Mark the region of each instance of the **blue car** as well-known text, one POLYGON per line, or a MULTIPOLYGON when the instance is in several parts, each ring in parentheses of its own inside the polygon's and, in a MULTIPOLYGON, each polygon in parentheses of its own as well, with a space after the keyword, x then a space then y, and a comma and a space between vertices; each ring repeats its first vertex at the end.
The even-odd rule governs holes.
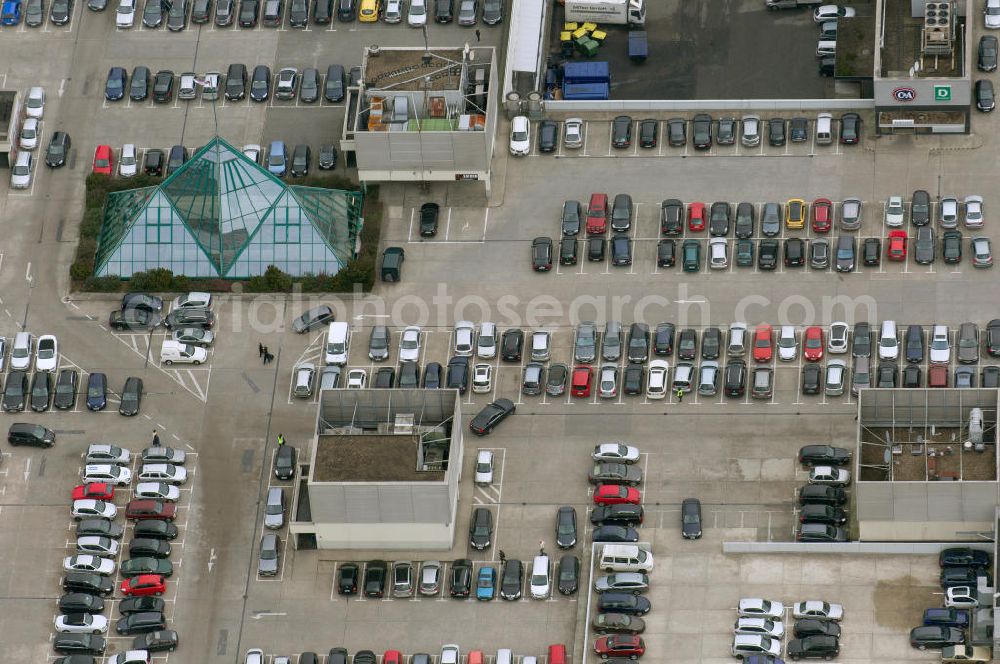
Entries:
POLYGON ((7 26, 15 26, 20 23, 22 14, 22 4, 21 0, 5 0, 2 5, 2 10, 0 10, 0 23, 7 26))
POLYGON ((476 599, 487 601, 494 599, 495 593, 496 569, 491 566, 484 566, 478 572, 476 588, 476 599))
POLYGON ((923 617, 923 624, 926 626, 940 626, 953 627, 963 629, 969 627, 969 612, 966 610, 961 610, 954 608, 929 608, 925 610, 923 617))
POLYGON ((100 411, 105 409, 107 405, 107 378, 105 374, 101 373, 91 373, 88 378, 87 393, 87 406, 90 411, 100 411))

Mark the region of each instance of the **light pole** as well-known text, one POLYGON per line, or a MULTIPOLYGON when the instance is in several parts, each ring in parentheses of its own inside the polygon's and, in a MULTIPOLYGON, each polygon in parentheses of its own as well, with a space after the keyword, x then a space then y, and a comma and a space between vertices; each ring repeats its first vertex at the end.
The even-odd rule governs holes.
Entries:
MULTIPOLYGON (((213 120, 214 128, 216 160, 216 184, 219 185, 221 177, 220 149, 218 141, 219 137, 219 131, 217 117, 217 102, 219 91, 219 78, 216 78, 214 88, 214 95, 212 101, 213 120)), ((209 79, 197 76, 194 80, 195 84, 203 89, 203 95, 205 90, 209 87, 210 83, 209 79)))

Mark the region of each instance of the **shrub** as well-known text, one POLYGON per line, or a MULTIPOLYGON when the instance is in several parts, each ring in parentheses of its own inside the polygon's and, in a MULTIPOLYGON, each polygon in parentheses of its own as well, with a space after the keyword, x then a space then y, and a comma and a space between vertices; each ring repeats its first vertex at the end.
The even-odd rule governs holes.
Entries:
POLYGON ((124 283, 118 275, 109 275, 100 277, 89 276, 84 281, 84 290, 96 292, 116 292, 121 291, 124 283))

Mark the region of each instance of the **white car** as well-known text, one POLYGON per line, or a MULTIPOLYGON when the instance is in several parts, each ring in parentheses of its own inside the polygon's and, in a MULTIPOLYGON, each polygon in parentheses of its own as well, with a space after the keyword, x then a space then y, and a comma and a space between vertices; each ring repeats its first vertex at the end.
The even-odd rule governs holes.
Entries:
POLYGON ((136 498, 160 500, 171 502, 177 502, 180 497, 180 488, 163 482, 141 482, 135 486, 134 497, 136 498))
POLYGON ((412 27, 420 27, 426 25, 427 21, 427 13, 426 0, 411 0, 407 15, 407 23, 412 27))
POLYGON ((173 484, 184 484, 187 480, 187 470, 183 467, 170 464, 145 464, 141 466, 138 478, 141 481, 158 481, 167 482, 173 484))
POLYGON ((899 227, 903 225, 905 215, 903 199, 901 196, 889 196, 885 210, 885 222, 888 227, 899 227))
POLYGON ((480 485, 487 485, 491 484, 493 480, 494 464, 494 455, 492 451, 488 450, 479 450, 476 461, 474 483, 480 485))
POLYGON ((792 608, 794 618, 799 619, 805 619, 809 618, 821 620, 840 621, 843 617, 844 612, 842 605, 829 603, 817 600, 809 600, 794 604, 792 608))
POLYGON ((126 486, 130 484, 132 477, 130 469, 122 466, 111 464, 87 464, 84 468, 83 476, 82 478, 84 482, 100 482, 112 484, 118 486, 126 486))
POLYGON ((362 389, 366 387, 367 375, 365 370, 361 369, 353 369, 348 372, 346 385, 347 389, 362 389))
POLYGON ((950 344, 948 327, 944 325, 935 325, 932 330, 929 354, 931 364, 948 364, 950 361, 950 344))
POLYGON ((748 634, 735 634, 732 648, 732 654, 736 657, 740 657, 754 655, 768 655, 774 657, 779 657, 782 651, 781 642, 768 636, 748 634))
POLYGON ((31 185, 32 172, 34 160, 32 153, 28 151, 22 151, 17 154, 15 163, 11 170, 10 186, 14 189, 28 189, 31 185))
POLYGON ((454 351, 457 356, 471 357, 473 353, 475 332, 473 323, 463 320, 456 323, 454 330, 454 351))
POLYGON ((46 372, 51 373, 57 371, 59 358, 57 338, 53 335, 41 335, 37 341, 37 348, 35 358, 35 368, 36 372, 46 372))
POLYGON ((39 121, 35 118, 26 118, 22 125, 19 137, 19 145, 22 150, 33 150, 38 147, 39 139, 39 121))
POLYGON ((649 364, 646 388, 646 396, 650 399, 663 399, 666 395, 668 385, 669 363, 663 360, 652 360, 649 364))
POLYGON ((681 390, 684 393, 689 393, 692 388, 692 384, 695 379, 695 368, 693 363, 689 362, 679 362, 675 365, 672 386, 673 391, 681 390))
POLYGON ((476 354, 483 359, 490 359, 496 356, 497 347, 496 326, 491 322, 484 322, 480 324, 480 329, 476 344, 476 354))
POLYGON ((172 310, 183 308, 211 308, 212 304, 212 297, 211 293, 205 292, 189 292, 172 300, 172 310))
POLYGON ((257 144, 248 144, 243 146, 242 151, 243 155, 255 163, 259 164, 262 151, 261 145, 257 144))
POLYGON ((244 664, 264 664, 264 654, 262 650, 258 648, 251 648, 253 649, 248 649, 245 655, 244 664))
POLYGON ((78 521, 85 518, 100 518, 109 520, 113 520, 117 514, 117 507, 113 503, 92 499, 81 499, 73 501, 72 510, 72 515, 74 519, 78 521))
POLYGON ((409 326, 404 329, 400 338, 399 362, 418 362, 421 348, 421 328, 418 326, 409 326))
POLYGON ((473 371, 472 390, 475 393, 486 393, 490 391, 492 386, 492 366, 488 364, 476 364, 473 371))
POLYGON ((134 26, 136 7, 135 0, 120 0, 116 13, 116 27, 120 29, 128 29, 134 26))
POLYGON ((974 608, 979 606, 978 593, 976 590, 968 586, 956 586, 945 589, 945 607, 974 608))
POLYGON ((946 197, 941 199, 939 209, 939 223, 941 227, 946 229, 958 227, 959 205, 957 198, 951 197, 946 197))
POLYGON ((714 237, 709 240, 709 267, 712 269, 726 269, 728 266, 728 243, 726 238, 722 237, 714 237))
POLYGON ((749 147, 760 145, 760 127, 761 121, 759 116, 755 115, 747 115, 742 118, 742 130, 741 141, 742 145, 749 147))
POLYGON ((810 471, 808 480, 810 484, 816 484, 827 485, 837 487, 842 487, 850 484, 851 476, 849 471, 845 469, 829 466, 815 466, 810 471))
POLYGON ((42 118, 44 113, 45 95, 44 89, 40 86, 36 86, 29 89, 25 104, 25 111, 27 116, 33 118, 42 118))
POLYGON ((85 455, 85 461, 88 463, 109 463, 123 465, 129 465, 131 458, 130 451, 122 448, 118 446, 104 443, 93 443, 88 446, 85 455))
POLYGON ((763 617, 779 619, 783 617, 784 611, 784 606, 781 602, 771 601, 759 598, 742 598, 738 604, 738 615, 741 617, 763 617))
POLYGON ((847 323, 843 322, 835 322, 831 324, 828 342, 828 352, 837 354, 846 353, 849 345, 848 340, 848 335, 849 327, 847 323))
POLYGON ((986 28, 995 29, 1000 28, 1000 0, 986 0, 984 8, 984 22, 986 28))
POLYGON ((519 115, 512 118, 509 151, 514 156, 525 156, 529 154, 531 149, 530 136, 530 122, 526 116, 519 115))
POLYGON ((107 632, 108 628, 108 618, 101 614, 79 613, 57 615, 54 619, 55 630, 60 633, 69 633, 102 634, 107 632))
POLYGON ((569 149, 578 149, 582 147, 584 142, 584 124, 582 118, 570 118, 564 121, 564 134, 563 145, 569 149))
POLYGON ((85 554, 81 554, 64 558, 63 565, 63 570, 69 572, 89 572, 107 576, 114 574, 116 567, 115 562, 110 559, 92 555, 85 554))
POLYGON ((836 20, 841 17, 854 17, 856 13, 855 9, 851 7, 840 6, 833 4, 829 5, 823 5, 817 8, 814 12, 814 22, 818 24, 832 20, 836 20))
POLYGON ((76 547, 79 553, 103 556, 113 558, 117 556, 119 549, 119 542, 109 537, 97 536, 85 536, 77 538, 76 547))
POLYGON ((790 325, 781 325, 777 342, 778 358, 782 361, 794 361, 798 355, 798 347, 796 334, 794 326, 790 325))
POLYGON ((983 209, 983 197, 978 195, 971 195, 964 198, 965 212, 965 226, 968 228, 978 228, 982 227, 984 222, 983 209))
POLYGON ((117 653, 113 655, 107 660, 107 664, 149 664, 150 660, 150 655, 148 650, 128 650, 128 651, 117 653))
POLYGON ((739 617, 734 625, 734 634, 758 634, 780 639, 785 634, 784 626, 781 621, 768 618, 739 617))
POLYGON ((598 444, 595 448, 592 454, 592 460, 599 462, 615 462, 631 464, 637 462, 640 457, 640 452, 637 447, 631 446, 618 442, 607 442, 598 444))
POLYGON ((439 664, 460 664, 461 660, 460 649, 458 645, 450 644, 442 646, 439 660, 439 664))
POLYGON ((138 161, 136 148, 134 144, 124 144, 121 151, 121 155, 119 161, 119 172, 122 177, 132 177, 137 174, 138 166, 138 161))
POLYGON ((383 18, 385 23, 393 24, 401 22, 402 18, 403 6, 402 0, 386 0, 383 18))

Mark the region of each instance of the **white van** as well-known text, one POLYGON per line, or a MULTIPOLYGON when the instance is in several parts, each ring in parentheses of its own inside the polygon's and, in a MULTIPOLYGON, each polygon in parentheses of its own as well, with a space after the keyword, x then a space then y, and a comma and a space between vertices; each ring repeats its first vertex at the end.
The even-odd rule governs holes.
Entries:
POLYGON ((513 664, 513 657, 511 649, 502 648, 497 650, 495 664, 513 664))
POLYGON ((160 358, 161 362, 167 365, 175 363, 191 363, 195 365, 199 365, 207 360, 207 351, 203 348, 171 340, 164 340, 161 349, 160 358))
POLYGON ((832 115, 829 113, 821 113, 817 115, 815 134, 815 139, 817 144, 828 144, 832 143, 832 115))
POLYGON ((349 342, 349 324, 345 322, 334 322, 329 324, 328 337, 325 361, 327 365, 344 365, 348 362, 349 342))
POLYGON ((880 360, 895 360, 898 358, 899 344, 897 336, 897 332, 896 323, 890 319, 882 323, 880 335, 879 339, 878 354, 880 360))
POLYGON ((610 572, 652 572, 654 561, 652 554, 636 545, 624 544, 608 544, 602 548, 599 560, 600 569, 610 572))
POLYGON ((21 331, 17 333, 15 336, 11 354, 11 368, 18 370, 27 370, 31 367, 33 347, 33 339, 30 333, 21 331))
POLYGON ((550 582, 549 575, 549 557, 546 555, 539 555, 534 557, 530 580, 530 593, 533 599, 547 599, 549 595, 550 582))

